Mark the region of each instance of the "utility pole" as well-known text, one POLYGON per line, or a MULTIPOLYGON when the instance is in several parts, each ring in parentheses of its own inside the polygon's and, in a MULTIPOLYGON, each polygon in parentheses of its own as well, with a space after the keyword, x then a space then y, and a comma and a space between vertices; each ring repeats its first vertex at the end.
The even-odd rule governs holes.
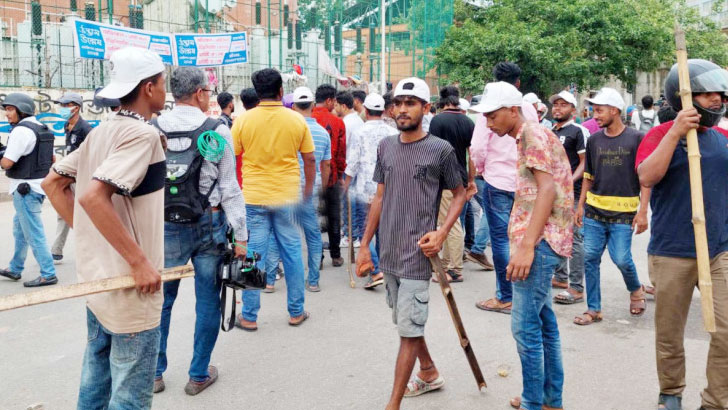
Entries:
POLYGON ((267 0, 268 12, 268 20, 267 18, 268 24, 268 67, 271 68, 272 66, 272 42, 271 19, 271 0, 267 0))
POLYGON ((380 26, 381 34, 381 49, 380 51, 381 55, 380 60, 381 78, 381 94, 384 95, 387 89, 386 82, 386 70, 385 59, 386 41, 385 37, 386 11, 386 7, 385 0, 381 0, 380 12, 381 28, 380 26))

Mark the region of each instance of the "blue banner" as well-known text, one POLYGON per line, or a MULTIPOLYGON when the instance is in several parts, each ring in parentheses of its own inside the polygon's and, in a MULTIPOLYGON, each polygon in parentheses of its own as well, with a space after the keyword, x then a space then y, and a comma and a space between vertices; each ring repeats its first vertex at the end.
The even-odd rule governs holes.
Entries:
POLYGON ((78 57, 93 59, 108 59, 114 51, 129 46, 149 49, 159 54, 165 64, 174 65, 173 37, 169 34, 153 32, 116 26, 80 19, 75 19, 74 24, 74 38, 78 57))
POLYGON ((182 66, 193 66, 204 67, 230 65, 244 63, 248 62, 247 47, 247 37, 245 32, 238 32, 234 33, 214 34, 175 34, 176 55, 177 65, 182 66))

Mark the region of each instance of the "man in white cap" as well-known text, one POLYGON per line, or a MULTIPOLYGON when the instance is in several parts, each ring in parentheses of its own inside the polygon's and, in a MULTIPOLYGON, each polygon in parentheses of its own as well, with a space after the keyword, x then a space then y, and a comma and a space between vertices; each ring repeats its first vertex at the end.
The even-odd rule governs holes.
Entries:
POLYGON ((56 210, 76 232, 77 271, 79 283, 124 275, 132 275, 137 288, 101 293, 87 297, 87 317, 88 339, 82 371, 78 408, 122 408, 149 409, 152 403, 154 372, 160 341, 160 322, 162 302, 160 269, 164 266, 164 188, 166 168, 162 135, 148 122, 154 113, 163 109, 166 95, 164 73, 165 68, 159 55, 149 50, 129 47, 116 51, 110 58, 111 83, 98 93, 100 97, 121 99, 121 109, 116 116, 93 129, 82 146, 58 162, 43 183, 44 189, 56 210), (76 181, 75 197, 69 186, 76 181))
MULTIPOLYGON (((573 119, 577 103, 573 94, 565 90, 550 97, 549 101, 552 105, 552 114, 556 123, 552 130, 559 138, 566 152, 571 167, 575 201, 577 203, 580 196, 585 161, 586 143, 585 131, 574 123, 573 119)), ((584 264, 583 236, 580 228, 575 226, 572 253, 572 257, 558 268, 551 285, 555 288, 564 290, 554 297, 554 302, 562 304, 570 304, 583 302, 584 298, 583 292, 584 264)))
MULTIPOLYGON (((80 94, 73 92, 66 92, 55 102, 60 105, 59 113, 66 122, 64 126, 66 141, 66 154, 73 152, 81 145, 92 128, 90 124, 79 115, 83 104, 83 99, 80 94)), ((51 251, 54 263, 60 263, 63 258, 63 251, 69 231, 69 227, 62 218, 58 214, 57 221, 56 238, 52 246, 51 251)))
POLYGON ((369 245, 378 228, 381 241, 380 268, 383 273, 387 291, 387 303, 393 310, 392 319, 397 326, 400 337, 400 349, 396 363, 393 389, 386 410, 398 410, 403 397, 413 397, 442 387, 444 382, 430 356, 424 337, 424 329, 428 316, 429 286, 432 269, 428 258, 438 253, 450 230, 459 217, 466 198, 460 168, 453 148, 447 141, 430 135, 422 129, 422 119, 430 108, 430 89, 423 80, 416 78, 405 78, 396 85, 393 99, 395 116, 400 134, 383 139, 379 145, 373 180, 379 184, 371 205, 367 225, 357 260, 357 275, 362 276, 371 270, 372 263, 369 245), (443 188, 453 190, 453 198, 446 220, 438 227, 438 209, 443 188), (420 363, 420 371, 408 382, 417 358, 420 363))
POLYGON ((562 409, 563 371, 559 332, 556 317, 551 307, 550 282, 552 275, 563 259, 571 254, 573 219, 573 194, 570 165, 559 139, 549 130, 534 122, 527 122, 521 111, 522 95, 514 86, 505 82, 489 83, 479 108, 486 115, 489 128, 501 137, 515 138, 518 152, 517 165, 517 187, 509 225, 511 257, 507 269, 507 279, 513 282, 512 331, 517 344, 522 368, 523 391, 520 397, 510 400, 513 407, 526 410, 562 409))
MULTIPOLYGON (((381 140, 399 134, 397 130, 389 126, 382 120, 385 104, 384 98, 380 94, 372 93, 365 98, 363 105, 366 115, 366 121, 363 126, 354 132, 348 142, 348 150, 345 185, 345 190, 349 190, 352 199, 366 205, 366 213, 368 213, 377 190, 377 184, 373 179, 377 158, 377 149, 381 140)), ((384 276, 379 267, 379 260, 378 255, 379 241, 370 243, 373 266, 370 272, 368 282, 363 288, 369 290, 384 283, 384 276)))
POLYGON ((580 198, 576 213, 576 226, 583 227, 587 302, 587 311, 573 320, 576 325, 589 325, 602 320, 600 278, 600 264, 605 248, 609 249, 610 257, 622 274, 627 289, 630 293, 629 310, 632 316, 640 316, 646 311, 645 292, 640 280, 631 253, 632 235, 644 232, 648 227, 647 212, 649 204, 650 189, 641 187, 634 165, 638 148, 643 136, 641 132, 624 125, 621 115, 626 103, 615 89, 605 87, 593 98, 587 100, 593 107, 595 120, 602 129, 589 137, 586 148, 585 168, 580 198))

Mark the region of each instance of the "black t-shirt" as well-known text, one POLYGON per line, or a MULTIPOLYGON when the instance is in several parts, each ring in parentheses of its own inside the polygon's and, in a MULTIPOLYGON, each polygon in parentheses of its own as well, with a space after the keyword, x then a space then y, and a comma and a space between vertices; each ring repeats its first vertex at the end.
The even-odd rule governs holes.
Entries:
MULTIPOLYGON (((557 129, 555 125, 553 131, 559 138, 566 152, 571 168, 572 175, 580 163, 579 154, 585 154, 585 139, 581 128, 573 124, 569 124, 565 126, 557 129)), ((582 178, 574 182, 574 196, 578 199, 581 192, 582 178)))
POLYGON ((91 125, 87 121, 80 117, 79 117, 73 128, 70 131, 66 130, 66 141, 67 153, 72 152, 79 148, 81 144, 86 138, 88 134, 92 129, 91 125))
POLYGON ((475 125, 472 120, 458 110, 446 110, 433 117, 430 124, 429 133, 445 140, 449 142, 454 149, 458 164, 461 166, 461 170, 464 186, 467 187, 468 180, 467 165, 467 151, 470 146, 475 125))
POLYGON ((639 206, 640 185, 635 167, 636 153, 644 134, 637 130, 626 126, 624 131, 616 137, 606 136, 604 128, 589 137, 586 148, 586 157, 584 178, 592 179, 593 183, 592 187, 587 194, 585 213, 587 217, 609 223, 620 223, 631 224, 639 206))

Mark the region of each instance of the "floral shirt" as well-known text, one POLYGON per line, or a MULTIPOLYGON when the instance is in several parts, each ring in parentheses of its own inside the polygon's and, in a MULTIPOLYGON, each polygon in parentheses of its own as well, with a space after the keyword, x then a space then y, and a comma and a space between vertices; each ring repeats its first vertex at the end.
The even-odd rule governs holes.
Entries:
POLYGON ((365 123, 351 134, 351 138, 348 142, 349 151, 346 160, 347 165, 345 173, 353 179, 350 189, 355 198, 366 203, 371 203, 376 193, 378 183, 373 180, 374 172, 377 160, 377 151, 380 141, 384 138, 391 136, 398 135, 399 131, 391 127, 381 120, 372 120, 365 123))
POLYGON ((574 204, 571 170, 567 155, 558 137, 550 131, 537 123, 526 122, 515 136, 518 150, 516 190, 513 208, 510 217, 509 228, 510 248, 512 252, 519 246, 529 225, 537 194, 537 186, 535 177, 532 170, 534 169, 551 174, 554 180, 556 195, 551 214, 548 218, 541 238, 546 240, 554 251, 561 256, 570 257, 572 252, 574 204))

